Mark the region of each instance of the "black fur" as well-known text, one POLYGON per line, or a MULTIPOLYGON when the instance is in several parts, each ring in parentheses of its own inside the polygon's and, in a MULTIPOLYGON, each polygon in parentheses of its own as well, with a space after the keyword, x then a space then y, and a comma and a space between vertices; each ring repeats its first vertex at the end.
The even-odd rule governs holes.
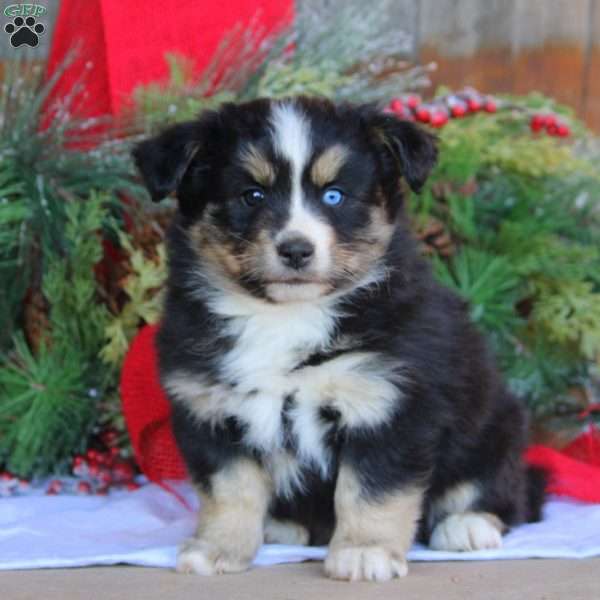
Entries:
MULTIPOLYGON (((434 281, 427 263, 421 258, 403 217, 400 174, 415 191, 422 186, 436 158, 435 138, 413 125, 379 113, 370 107, 338 106, 311 100, 299 100, 311 121, 314 148, 324 148, 333 141, 340 141, 354 150, 339 177, 352 192, 342 212, 317 204, 318 192, 306 181, 307 200, 333 227, 339 240, 350 244, 368 219, 371 200, 379 189, 385 198, 384 209, 396 228, 378 264, 387 270, 386 284, 368 286, 349 295, 340 294, 335 339, 353 339, 351 351, 372 352, 403 364, 408 378, 392 417, 378 429, 344 428, 334 408, 324 406, 317 417, 329 426, 326 443, 334 464, 326 478, 307 466, 305 472, 306 489, 291 497, 275 497, 271 509, 275 516, 297 520, 309 527, 312 543, 327 543, 335 522, 333 499, 336 473, 340 464, 349 465, 359 477, 365 497, 376 500, 390 491, 417 484, 427 487, 419 538, 426 542, 436 523, 429 508, 451 487, 463 481, 477 482, 481 492, 473 509, 496 514, 507 526, 540 518, 544 481, 539 472, 527 471, 521 459, 527 438, 527 419, 521 403, 507 390, 482 337, 470 322, 464 301, 434 281)), ((228 331, 228 318, 213 312, 207 299, 213 283, 195 276, 199 258, 192 248, 187 233, 211 205, 217 228, 246 240, 262 231, 277 231, 288 216, 286 201, 274 202, 270 213, 254 213, 231 198, 242 176, 233 168, 232 153, 245 140, 252 140, 270 160, 278 160, 268 142, 269 130, 265 125, 270 105, 266 100, 237 107, 229 105, 219 112, 205 114, 197 122, 177 126, 138 147, 134 156, 155 201, 176 190, 181 210, 169 234, 169 279, 164 317, 157 341, 162 379, 177 370, 198 374, 205 382, 225 384, 235 391, 238 382, 222 379, 222 359, 238 341, 228 331)), ((171 394, 174 432, 193 479, 210 490, 211 477, 236 457, 244 456, 262 464, 266 456, 243 441, 245 424, 231 417, 217 424, 199 421, 182 401, 171 394)), ((323 364, 347 350, 322 348, 298 361, 294 369, 323 364)), ((294 450, 295 441, 289 426, 289 411, 297 399, 290 393, 281 416, 287 450, 294 450)), ((282 162, 273 194, 282 199, 289 195, 289 166, 282 162)), ((238 282, 258 298, 265 298, 261 281, 238 282)))

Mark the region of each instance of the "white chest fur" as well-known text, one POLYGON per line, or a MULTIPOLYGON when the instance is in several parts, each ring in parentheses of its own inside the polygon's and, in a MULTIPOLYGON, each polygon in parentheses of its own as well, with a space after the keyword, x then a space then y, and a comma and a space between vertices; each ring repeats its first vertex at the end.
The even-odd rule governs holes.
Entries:
POLYGON ((323 407, 333 408, 339 415, 339 425, 347 428, 376 426, 386 420, 399 399, 402 375, 397 365, 374 353, 350 351, 315 366, 298 367, 309 355, 331 349, 337 318, 334 307, 323 304, 268 305, 245 297, 225 296, 214 302, 213 310, 228 318, 228 334, 236 341, 221 362, 221 384, 211 384, 189 373, 177 372, 166 378, 165 383, 168 391, 186 402, 199 418, 217 423, 232 416, 244 425, 244 442, 262 452, 278 492, 288 494, 295 487, 302 487, 301 472, 304 466, 316 468, 326 477, 331 461, 325 440, 332 423, 323 420, 320 412, 323 407), (285 416, 294 439, 294 455, 285 449, 285 431, 283 413, 286 398, 294 399, 285 416))

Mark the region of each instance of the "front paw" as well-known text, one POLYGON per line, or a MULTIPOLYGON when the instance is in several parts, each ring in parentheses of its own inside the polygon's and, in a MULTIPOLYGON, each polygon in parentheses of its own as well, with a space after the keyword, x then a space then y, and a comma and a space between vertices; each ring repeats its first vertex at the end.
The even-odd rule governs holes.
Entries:
POLYGON ((183 574, 213 575, 246 571, 250 565, 252 558, 240 556, 234 549, 221 547, 198 538, 193 538, 186 541, 179 550, 177 560, 176 571, 183 574))
POLYGON ((502 547, 502 522, 494 515, 487 513, 472 513, 454 514, 450 515, 437 524, 431 535, 429 545, 433 550, 452 551, 470 551, 494 549, 502 547))
POLYGON ((341 546, 335 548, 331 548, 325 561, 325 571, 328 576, 335 579, 354 581, 376 581, 381 582, 390 580, 395 577, 404 577, 408 571, 406 560, 403 556, 381 546, 341 546))

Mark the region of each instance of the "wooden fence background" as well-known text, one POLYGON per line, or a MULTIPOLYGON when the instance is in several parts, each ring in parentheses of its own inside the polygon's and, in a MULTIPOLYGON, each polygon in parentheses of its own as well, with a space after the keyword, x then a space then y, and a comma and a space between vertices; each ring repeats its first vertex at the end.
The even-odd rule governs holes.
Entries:
MULTIPOLYGON (((538 90, 572 106, 595 130, 600 131, 600 0, 371 0, 370 5, 374 11, 383 11, 389 16, 389 28, 411 34, 407 58, 419 62, 434 61, 439 65, 432 82, 457 87, 470 84, 484 92, 512 92, 519 93, 538 90)), ((30 58, 41 59, 47 53, 59 0, 37 0, 49 9, 43 20, 48 29, 37 49, 25 51, 30 58)), ((306 10, 312 4, 321 3, 331 14, 331 27, 338 27, 335 16, 342 4, 350 2, 364 4, 365 0, 296 0, 297 10, 306 10)), ((9 19, 1 14, 0 61, 11 58, 24 49, 12 49, 3 28, 9 19)), ((200 11, 205 0, 196 0, 200 11)), ((124 6, 138 2, 121 0, 124 6)), ((15 0, 1 3, 2 8, 15 0)))

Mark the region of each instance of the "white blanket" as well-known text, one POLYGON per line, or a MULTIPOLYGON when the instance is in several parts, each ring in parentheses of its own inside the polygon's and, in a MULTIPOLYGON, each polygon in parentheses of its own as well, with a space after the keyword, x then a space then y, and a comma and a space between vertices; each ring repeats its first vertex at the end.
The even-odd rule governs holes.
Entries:
MULTIPOLYGON (((108 496, 46 496, 41 489, 27 495, 0 499, 0 569, 23 569, 117 564, 121 563, 158 567, 174 567, 177 545, 194 531, 196 513, 186 508, 172 495, 152 483, 134 492, 113 492, 108 496)), ((553 499, 545 506, 543 522, 520 526, 507 535, 502 549, 464 553, 441 552, 414 545, 408 559, 419 561, 444 560, 481 560, 527 558, 578 558, 600 556, 600 505, 583 504, 565 500, 553 499)), ((276 545, 263 545, 255 561, 256 566, 325 558, 325 548, 276 545)), ((190 486, 179 484, 177 488, 193 507, 198 506, 190 486)))

